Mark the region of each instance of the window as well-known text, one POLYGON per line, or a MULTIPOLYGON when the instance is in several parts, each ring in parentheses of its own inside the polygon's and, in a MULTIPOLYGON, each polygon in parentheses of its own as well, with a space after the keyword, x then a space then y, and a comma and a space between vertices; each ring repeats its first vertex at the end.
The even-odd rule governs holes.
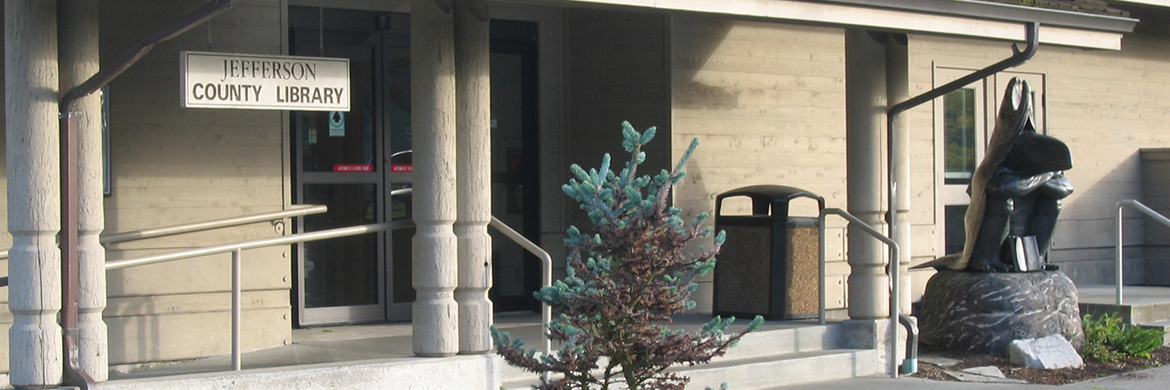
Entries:
MULTIPOLYGON (((1001 72, 946 94, 935 102, 936 207, 935 212, 936 231, 944 234, 938 235, 936 247, 944 249, 938 256, 961 252, 965 241, 964 217, 970 201, 967 191, 976 168, 982 160, 988 138, 994 129, 995 117, 1004 90, 1012 77, 1019 77, 1029 82, 1032 88, 1035 111, 1035 123, 1040 133, 1046 133, 1044 101, 1045 74, 1014 72, 1001 72)), ((940 86, 971 73, 973 69, 936 67, 934 85, 940 86)))

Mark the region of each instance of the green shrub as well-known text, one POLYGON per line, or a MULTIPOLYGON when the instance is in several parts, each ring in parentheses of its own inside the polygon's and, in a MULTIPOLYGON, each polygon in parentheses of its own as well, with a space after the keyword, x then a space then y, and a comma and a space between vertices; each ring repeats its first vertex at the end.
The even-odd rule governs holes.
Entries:
POLYGON ((1121 324, 1121 319, 1114 314, 1107 313, 1094 320, 1091 315, 1086 315, 1083 321, 1086 338, 1086 342, 1081 353, 1086 359, 1104 362, 1110 362, 1130 356, 1149 358, 1151 351, 1162 346, 1166 332, 1159 330, 1129 326, 1121 324))
POLYGON ((641 148, 655 136, 654 127, 639 134, 628 122, 623 124, 623 148, 632 155, 620 173, 611 171, 611 156, 604 155, 600 168, 586 170, 575 164, 570 167, 576 178, 563 187, 564 192, 582 205, 594 227, 587 232, 571 226, 567 233, 568 265, 565 278, 535 293, 535 297, 551 306, 556 315, 546 329, 551 339, 564 345, 552 356, 536 356, 534 351, 526 350, 520 340, 492 327, 497 351, 508 363, 536 373, 560 374, 541 383, 539 390, 581 389, 682 390, 690 379, 666 370, 675 364, 703 364, 720 355, 764 321, 759 315, 744 331, 729 334, 728 329, 734 319, 715 318, 696 333, 667 329, 672 316, 694 306, 689 295, 698 287, 693 278, 711 271, 725 236, 722 231, 715 236, 713 247, 686 251, 689 241, 711 235, 713 229, 702 225, 708 214, 702 212, 689 223, 682 219, 682 210, 670 206, 670 189, 684 178, 683 167, 698 145, 695 139, 672 171, 662 171, 654 176, 636 174, 646 155, 641 148))

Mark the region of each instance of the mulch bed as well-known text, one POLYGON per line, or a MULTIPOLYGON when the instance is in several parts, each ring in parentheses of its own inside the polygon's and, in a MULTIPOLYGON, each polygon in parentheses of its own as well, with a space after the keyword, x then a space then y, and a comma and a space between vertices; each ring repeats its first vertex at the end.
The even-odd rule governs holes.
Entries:
POLYGON ((945 381, 958 381, 943 372, 943 370, 958 371, 967 368, 985 366, 996 366, 1009 378, 1024 380, 1033 384, 1059 385, 1077 382, 1170 364, 1170 348, 1163 347, 1151 352, 1151 358, 1130 358, 1108 363, 1086 361, 1082 368, 1069 368, 1053 370, 1046 370, 1015 366, 1006 359, 992 356, 940 351, 929 352, 933 355, 959 360, 961 362, 953 366, 943 367, 919 361, 919 372, 910 376, 945 381))

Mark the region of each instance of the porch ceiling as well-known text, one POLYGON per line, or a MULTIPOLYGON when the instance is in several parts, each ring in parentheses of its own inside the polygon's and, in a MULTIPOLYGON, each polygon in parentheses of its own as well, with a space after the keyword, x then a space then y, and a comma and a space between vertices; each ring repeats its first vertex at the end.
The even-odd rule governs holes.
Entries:
POLYGON ((1025 28, 1021 23, 1027 21, 1041 22, 1040 43, 1087 48, 1119 50, 1123 33, 1131 32, 1138 21, 1131 18, 1087 14, 969 1, 941 0, 849 0, 811 1, 777 0, 562 0, 566 2, 601 5, 628 6, 673 11, 682 11, 729 15, 849 27, 861 27, 880 30, 964 36, 1001 40, 1020 41, 1025 39, 1025 28))

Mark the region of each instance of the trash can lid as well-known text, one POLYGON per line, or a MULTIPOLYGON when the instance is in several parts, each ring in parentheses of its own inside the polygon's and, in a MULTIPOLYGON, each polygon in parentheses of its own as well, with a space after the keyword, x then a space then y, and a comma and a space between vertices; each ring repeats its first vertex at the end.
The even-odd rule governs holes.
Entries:
POLYGON ((790 200, 795 198, 804 197, 815 199, 822 204, 823 209, 823 197, 803 189, 788 186, 776 185, 755 185, 738 188, 717 195, 717 202, 723 198, 734 196, 748 196, 753 198, 762 197, 768 197, 774 200, 790 200))

